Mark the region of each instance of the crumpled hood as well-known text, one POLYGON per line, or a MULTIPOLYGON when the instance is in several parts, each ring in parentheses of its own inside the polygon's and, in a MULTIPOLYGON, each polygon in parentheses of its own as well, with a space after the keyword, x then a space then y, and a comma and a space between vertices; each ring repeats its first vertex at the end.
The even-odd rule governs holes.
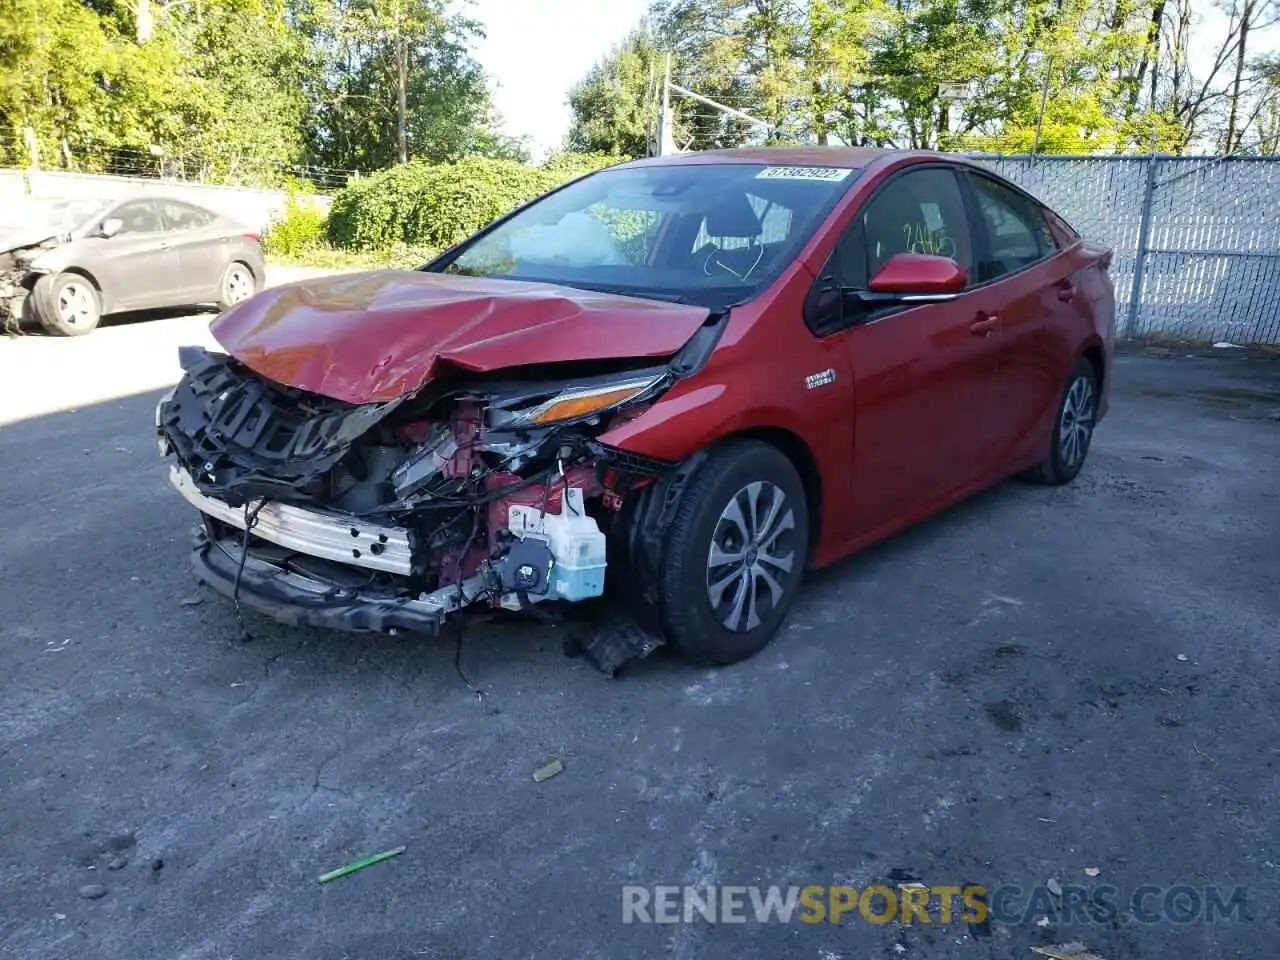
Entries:
POLYGON ((28 226, 4 224, 0 226, 0 253, 37 245, 51 238, 56 238, 58 231, 54 228, 42 226, 32 228, 28 226))
POLYGON ((478 373, 532 364, 593 359, 668 357, 678 351, 708 317, 708 309, 535 283, 466 277, 416 271, 381 271, 333 275, 271 288, 224 313, 211 324, 211 333, 227 352, 269 380, 351 403, 385 402, 415 391, 436 375, 441 361, 478 373))

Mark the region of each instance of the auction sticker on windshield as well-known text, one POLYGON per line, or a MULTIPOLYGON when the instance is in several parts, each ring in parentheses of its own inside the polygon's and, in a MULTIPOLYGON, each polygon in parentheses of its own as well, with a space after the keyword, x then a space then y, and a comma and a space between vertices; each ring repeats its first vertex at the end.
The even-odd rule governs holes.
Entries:
POLYGON ((836 182, 843 181, 853 172, 852 168, 775 166, 765 168, 757 174, 756 179, 814 180, 836 182))

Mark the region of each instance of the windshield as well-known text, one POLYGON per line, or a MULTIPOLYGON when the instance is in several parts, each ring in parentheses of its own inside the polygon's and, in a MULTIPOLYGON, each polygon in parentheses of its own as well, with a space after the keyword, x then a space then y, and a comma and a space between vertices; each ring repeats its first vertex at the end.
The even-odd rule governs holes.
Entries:
POLYGON ((743 301, 767 285, 792 261, 810 235, 857 176, 850 168, 773 166, 762 164, 689 164, 603 170, 547 196, 461 248, 433 269, 462 275, 548 282, 661 299, 673 299, 714 307, 743 301))
POLYGON ((47 230, 51 233, 74 232, 107 209, 110 201, 89 199, 54 201, 31 201, 13 208, 6 212, 0 220, 0 226, 26 229, 32 231, 47 230))

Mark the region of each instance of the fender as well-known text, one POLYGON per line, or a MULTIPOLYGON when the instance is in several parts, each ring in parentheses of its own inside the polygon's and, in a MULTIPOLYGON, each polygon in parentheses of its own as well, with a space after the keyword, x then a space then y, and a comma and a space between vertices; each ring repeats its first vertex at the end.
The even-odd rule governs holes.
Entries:
MULTIPOLYGON (((842 352, 835 345, 815 343, 814 373, 831 372, 821 386, 810 385, 799 376, 794 383, 782 382, 776 374, 753 364, 720 364, 678 384, 636 417, 602 434, 598 441, 628 452, 678 464, 734 435, 767 429, 782 430, 796 437, 807 448, 819 478, 824 497, 845 497, 849 488, 855 428, 853 378, 842 352)), ((824 526, 815 540, 823 542, 842 533, 824 526)))

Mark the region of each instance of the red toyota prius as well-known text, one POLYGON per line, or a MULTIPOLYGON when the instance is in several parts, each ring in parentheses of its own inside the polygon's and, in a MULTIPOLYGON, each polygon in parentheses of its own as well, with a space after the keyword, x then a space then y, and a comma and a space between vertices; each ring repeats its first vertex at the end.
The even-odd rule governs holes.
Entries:
POLYGON ((197 578, 244 606, 287 622, 356 631, 432 632, 468 607, 500 608, 546 618, 602 595, 600 625, 584 651, 606 673, 668 641, 693 662, 727 664, 752 656, 775 635, 808 570, 828 564, 1011 474, 1062 485, 1079 474, 1109 397, 1115 304, 1109 250, 1086 240, 1035 198, 981 167, 941 154, 833 148, 768 148, 688 154, 623 164, 573 181, 497 221, 420 269, 339 275, 269 289, 224 312, 211 328, 223 351, 183 350, 184 379, 157 406, 156 424, 174 488, 200 512, 193 557, 197 578))

